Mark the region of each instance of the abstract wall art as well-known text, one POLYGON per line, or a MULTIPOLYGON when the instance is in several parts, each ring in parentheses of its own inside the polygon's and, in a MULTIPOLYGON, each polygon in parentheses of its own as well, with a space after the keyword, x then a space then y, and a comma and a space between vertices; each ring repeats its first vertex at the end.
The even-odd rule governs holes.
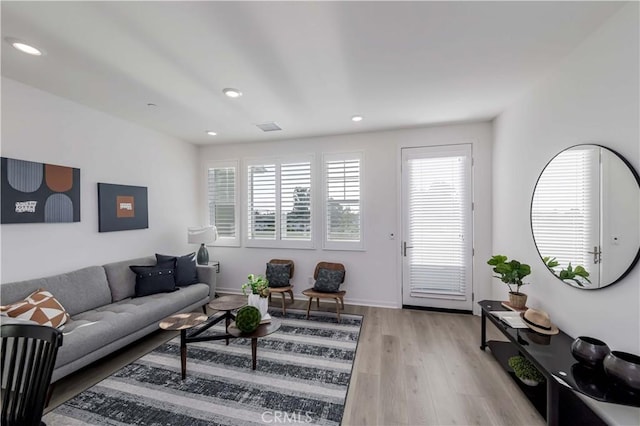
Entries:
POLYGON ((1 157, 0 162, 1 189, 0 214, 0 223, 4 224, 19 223, 47 223, 80 222, 80 169, 62 166, 1 157))
POLYGON ((140 229, 148 228, 148 209, 147 188, 143 187, 102 183, 98 183, 99 221, 99 232, 107 232, 140 229))

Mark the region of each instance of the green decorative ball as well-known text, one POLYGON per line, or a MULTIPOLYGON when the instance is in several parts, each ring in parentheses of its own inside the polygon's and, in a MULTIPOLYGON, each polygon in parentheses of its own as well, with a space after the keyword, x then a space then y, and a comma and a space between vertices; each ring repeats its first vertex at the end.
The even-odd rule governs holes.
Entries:
POLYGON ((259 309, 253 306, 244 306, 237 311, 236 318, 235 322, 238 329, 244 333, 248 333, 252 332, 259 326, 261 319, 261 315, 259 309))

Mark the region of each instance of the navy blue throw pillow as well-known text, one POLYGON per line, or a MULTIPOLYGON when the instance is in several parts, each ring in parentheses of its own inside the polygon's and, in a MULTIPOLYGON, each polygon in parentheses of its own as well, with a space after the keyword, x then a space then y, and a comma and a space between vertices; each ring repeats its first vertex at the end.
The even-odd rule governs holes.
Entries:
POLYGON ((340 270, 332 270, 323 268, 319 268, 318 274, 313 290, 320 292, 334 293, 339 291, 339 287, 342 282, 344 278, 344 271, 340 270))
POLYGON ((277 288, 278 287, 285 287, 290 285, 289 279, 290 275, 291 268, 291 264, 278 264, 266 263, 266 278, 269 283, 269 287, 277 288))
POLYGON ((170 264, 164 263, 164 264, 153 266, 130 266, 130 269, 136 274, 135 297, 140 297, 158 293, 177 291, 175 284, 174 271, 170 264))
POLYGON ((175 263, 175 284, 178 286, 186 286, 200 282, 198 281, 197 270, 195 260, 195 252, 182 256, 173 256, 156 254, 156 257, 158 264, 174 261, 175 263))

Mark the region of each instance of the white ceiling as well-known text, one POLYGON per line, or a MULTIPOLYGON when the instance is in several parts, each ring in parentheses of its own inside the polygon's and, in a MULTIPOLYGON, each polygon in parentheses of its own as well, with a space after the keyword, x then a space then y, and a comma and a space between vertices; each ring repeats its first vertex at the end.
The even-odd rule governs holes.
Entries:
POLYGON ((190 142, 200 144, 254 141, 367 131, 493 118, 549 71, 623 4, 610 2, 150 2, 2 2, 2 75, 190 142), (8 46, 5 37, 20 38, 46 51, 43 57, 31 57, 8 46), (284 131, 263 133, 254 124, 275 120, 284 131), (230 100, 221 93, 224 87, 240 88, 245 96, 230 100), (355 124, 349 118, 358 113, 366 118, 355 124), (212 138, 204 133, 213 129, 220 135, 212 138))

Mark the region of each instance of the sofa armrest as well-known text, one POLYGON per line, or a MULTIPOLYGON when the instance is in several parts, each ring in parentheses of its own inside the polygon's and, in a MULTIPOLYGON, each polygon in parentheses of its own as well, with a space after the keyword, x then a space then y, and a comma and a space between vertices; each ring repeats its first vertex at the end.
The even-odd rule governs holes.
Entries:
POLYGON ((210 288, 209 295, 212 300, 215 296, 217 280, 217 266, 205 265, 197 265, 197 274, 199 282, 203 283, 208 284, 210 288))

